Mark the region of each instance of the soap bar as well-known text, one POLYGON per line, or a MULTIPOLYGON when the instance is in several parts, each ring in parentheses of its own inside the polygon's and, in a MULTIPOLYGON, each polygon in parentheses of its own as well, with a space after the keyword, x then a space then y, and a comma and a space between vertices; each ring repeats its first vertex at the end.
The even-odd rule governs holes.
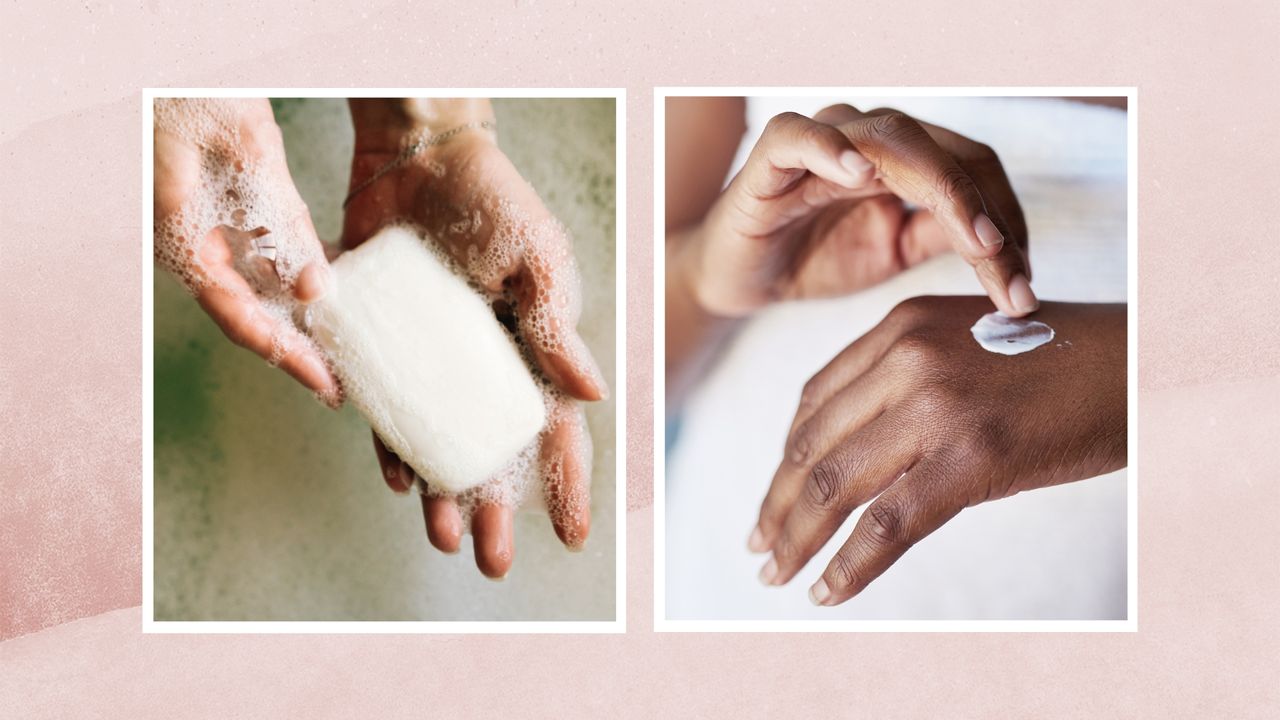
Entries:
POLYGON ((329 358, 349 400, 362 413, 385 444, 435 489, 456 494, 484 482, 510 463, 535 437, 545 422, 544 398, 514 343, 485 300, 438 257, 413 230, 392 226, 333 262, 329 292, 307 308, 307 326, 312 337, 329 358))

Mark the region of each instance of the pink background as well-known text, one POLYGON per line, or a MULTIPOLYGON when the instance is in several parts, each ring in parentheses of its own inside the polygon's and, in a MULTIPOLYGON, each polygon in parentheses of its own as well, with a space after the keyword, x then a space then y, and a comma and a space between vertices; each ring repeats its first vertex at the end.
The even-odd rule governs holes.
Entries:
POLYGON ((1280 33, 1280 6, 1270 0, 1127 9, 1110 0, 1029 7, 1020 2, 981 16, 952 2, 836 3, 797 9, 770 2, 738 2, 732 11, 659 1, 612 11, 524 2, 372 6, 332 12, 280 2, 231 2, 206 10, 153 2, 0 11, 0 199, 0 716, 395 716, 487 713, 776 716, 782 714, 1260 716, 1276 712, 1280 578, 1275 519, 1280 493, 1280 332, 1276 332, 1280 174, 1275 39, 1280 33), (163 86, 625 86, 628 91, 628 504, 628 635, 607 637, 141 636, 140 87, 163 86), (1140 129, 1140 470, 1138 634, 1116 635, 657 635, 652 633, 652 86, 679 85, 1137 85, 1140 129))

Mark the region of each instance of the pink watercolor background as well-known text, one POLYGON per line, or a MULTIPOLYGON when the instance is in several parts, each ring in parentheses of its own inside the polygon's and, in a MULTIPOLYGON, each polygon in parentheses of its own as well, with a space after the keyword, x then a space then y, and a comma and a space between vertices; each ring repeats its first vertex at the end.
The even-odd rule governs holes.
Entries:
POLYGON ((618 8, 521 2, 357 6, 348 10, 261 0, 199 8, 151 0, 137 5, 90 2, 57 8, 6 6, 0 18, 0 406, 0 717, 545 715, 734 716, 885 714, 904 716, 1267 716, 1275 713, 1280 652, 1280 561, 1275 519, 1280 502, 1280 337, 1274 315, 1280 292, 1280 143, 1275 134, 1280 6, 1270 1, 1123 7, 1112 0, 1053 4, 983 3, 983 14, 954 2, 832 2, 801 7, 750 0, 719 9, 662 1, 618 8), (625 86, 628 91, 628 568, 628 635, 603 637, 141 636, 140 317, 141 87, 162 86, 625 86), (1138 85, 1140 160, 1140 388, 1139 633, 1118 635, 660 635, 652 633, 652 89, 653 85, 1138 85))

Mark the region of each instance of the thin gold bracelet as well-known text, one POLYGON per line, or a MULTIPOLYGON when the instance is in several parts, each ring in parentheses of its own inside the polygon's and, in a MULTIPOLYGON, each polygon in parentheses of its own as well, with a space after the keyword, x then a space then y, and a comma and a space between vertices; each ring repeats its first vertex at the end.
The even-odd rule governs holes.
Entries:
POLYGON ((466 123, 437 134, 419 138, 406 147, 391 161, 381 167, 371 176, 359 184, 349 192, 342 204, 344 210, 354 197, 388 173, 398 168, 410 159, 431 147, 441 145, 464 131, 472 129, 487 130, 496 130, 496 121, 490 120, 481 120, 466 123))

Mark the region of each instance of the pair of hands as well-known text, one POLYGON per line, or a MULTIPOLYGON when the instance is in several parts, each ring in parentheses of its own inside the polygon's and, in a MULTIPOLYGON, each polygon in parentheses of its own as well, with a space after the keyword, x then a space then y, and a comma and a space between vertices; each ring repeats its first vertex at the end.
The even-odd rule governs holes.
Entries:
MULTIPOLYGON (((590 442, 579 400, 599 400, 608 392, 602 376, 577 332, 578 306, 538 304, 536 298, 579 282, 568 238, 487 131, 468 130, 418 155, 358 193, 346 208, 341 249, 355 248, 387 224, 407 220, 426 228, 465 269, 468 254, 485 253, 497 226, 496 212, 515 213, 531 227, 516 252, 504 253, 501 262, 473 272, 472 280, 496 298, 508 289, 517 297, 516 331, 527 335, 533 307, 543 334, 551 333, 560 341, 553 346, 529 342, 539 368, 561 392, 550 412, 552 430, 540 437, 537 455, 547 482, 542 489, 556 534, 569 549, 580 549, 590 530, 590 442), (461 217, 480 221, 464 233, 453 230, 461 217)), ((259 285, 250 283, 238 252, 246 235, 257 238, 272 236, 281 244, 277 257, 304 258, 287 272, 277 263, 281 292, 305 303, 322 297, 329 274, 323 248, 289 174, 279 130, 267 101, 172 101, 156 113, 155 212, 157 224, 191 206, 205 192, 212 176, 249 166, 265 194, 287 209, 288 227, 240 228, 220 223, 209 230, 194 256, 183 256, 183 247, 161 247, 175 240, 157 233, 157 252, 185 282, 229 339, 278 365, 332 407, 341 404, 341 388, 322 357, 287 318, 269 309, 259 285), (218 123, 196 122, 196 116, 216 117, 218 123)), ((410 137, 434 134, 474 121, 493 119, 487 100, 380 100, 351 101, 356 143, 350 186, 354 188, 393 159, 410 137)), ((509 572, 514 555, 513 506, 482 502, 470 516, 477 566, 486 576, 497 579, 509 572)), ((421 496, 429 541, 442 552, 457 552, 465 529, 456 498, 421 496)), ((386 484, 398 493, 411 491, 414 472, 374 437, 375 450, 386 484)))
POLYGON ((838 296, 866 288, 949 249, 972 265, 989 298, 917 298, 902 304, 872 331, 852 344, 807 383, 777 470, 747 545, 752 551, 772 553, 759 575, 765 585, 785 585, 822 548, 852 511, 870 501, 853 533, 809 592, 814 604, 835 605, 855 596, 914 544, 968 506, 1025 490, 1094 476, 1123 466, 1126 458, 1126 314, 1123 306, 1041 304, 1030 288, 1025 217, 998 158, 988 146, 892 110, 863 111, 839 104, 808 118, 786 113, 770 121, 744 166, 698 225, 671 252, 676 291, 711 318, 742 318, 775 301, 838 296), (1017 358, 989 353, 972 340, 968 328, 992 306, 1015 318, 1035 311, 1069 343, 1052 344, 1017 358))

